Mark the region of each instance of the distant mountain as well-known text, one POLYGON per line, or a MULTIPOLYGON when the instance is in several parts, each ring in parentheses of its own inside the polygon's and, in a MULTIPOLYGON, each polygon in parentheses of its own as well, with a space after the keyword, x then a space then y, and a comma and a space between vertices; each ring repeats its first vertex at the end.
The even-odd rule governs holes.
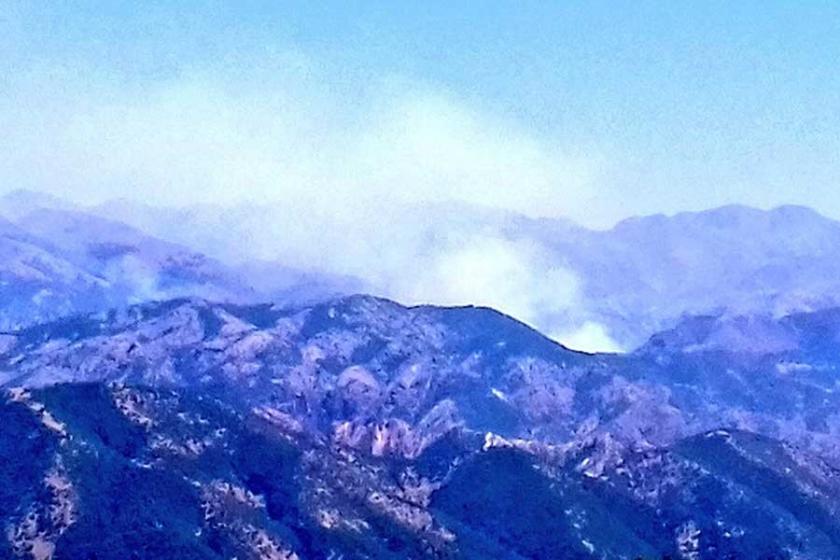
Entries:
POLYGON ((196 294, 221 300, 244 301, 256 299, 254 290, 219 263, 191 251, 146 237, 125 226, 78 213, 42 210, 28 215, 16 224, 6 224, 0 236, 0 251, 3 255, 0 274, 4 296, 0 302, 0 326, 10 329, 64 316, 151 300, 172 298, 179 295, 196 294))
POLYGON ((606 231, 589 230, 562 219, 537 219, 460 204, 391 205, 379 210, 350 211, 336 221, 327 220, 301 202, 261 206, 240 205, 232 210, 207 206, 165 211, 122 200, 91 210, 115 216, 152 234, 177 241, 224 260, 235 256, 299 262, 318 262, 321 269, 359 277, 365 282, 356 289, 405 301, 446 304, 479 303, 501 309, 562 340, 585 341, 584 332, 603 333, 591 350, 617 346, 628 351, 644 343, 650 335, 673 326, 684 314, 731 313, 779 315, 840 306, 840 223, 804 207, 786 206, 767 211, 732 205, 707 211, 631 218, 606 231), (447 291, 447 277, 479 274, 471 294, 447 291), (552 280, 557 270, 568 271, 568 281, 552 280), (481 290, 488 280, 499 285, 481 290))
POLYGON ((65 258, 107 281, 115 292, 122 293, 125 300, 131 302, 166 299, 181 296, 205 297, 218 300, 246 301, 255 299, 256 292, 247 282, 221 263, 184 247, 148 236, 124 224, 80 212, 40 209, 19 218, 16 225, 44 240, 46 245, 65 258))
POLYGON ((734 313, 769 313, 777 316, 838 305, 840 280, 840 224, 806 208, 787 206, 766 212, 737 205, 704 212, 679 214, 672 217, 656 216, 628 220, 605 232, 581 232, 569 237, 553 236, 547 227, 537 234, 583 278, 589 310, 611 325, 613 333, 625 332, 621 339, 640 343, 639 335, 648 335, 672 325, 683 314, 700 314, 724 310, 734 313))
POLYGON ((106 280, 90 272, 50 250, 43 241, 9 222, 0 219, 0 329, 9 329, 83 311, 110 307, 114 302, 108 296, 108 284, 106 280))
POLYGON ((0 212, 13 218, 15 222, 0 220, 0 254, 4 257, 0 267, 0 329, 12 329, 69 315, 107 309, 142 302, 190 296, 233 302, 275 301, 289 303, 319 299, 352 290, 353 279, 302 272, 278 263, 254 262, 231 266, 186 247, 153 237, 123 223, 81 211, 58 199, 25 192, 15 192, 0 199, 0 212))

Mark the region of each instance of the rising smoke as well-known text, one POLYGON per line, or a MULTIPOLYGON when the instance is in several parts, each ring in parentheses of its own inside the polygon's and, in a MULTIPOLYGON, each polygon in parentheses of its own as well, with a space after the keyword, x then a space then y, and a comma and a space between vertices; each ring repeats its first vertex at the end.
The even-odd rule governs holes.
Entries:
POLYGON ((122 218, 156 234, 164 234, 226 260, 280 260, 290 266, 361 278, 372 292, 409 303, 474 304, 494 307, 586 350, 617 349, 599 324, 586 323, 578 279, 555 257, 536 244, 508 239, 498 228, 511 215, 552 216, 572 212, 590 195, 597 165, 555 141, 526 133, 511 121, 430 87, 385 79, 349 103, 330 93, 309 60, 287 57, 262 66, 257 75, 185 74, 134 90, 105 82, 56 82, 49 94, 26 95, 28 88, 50 82, 49 73, 21 77, 16 83, 23 111, 1 111, 9 118, 6 150, 0 150, 3 184, 48 192, 89 205, 124 198, 122 218), (189 207, 194 218, 178 226, 172 214, 143 208, 148 205, 189 207))

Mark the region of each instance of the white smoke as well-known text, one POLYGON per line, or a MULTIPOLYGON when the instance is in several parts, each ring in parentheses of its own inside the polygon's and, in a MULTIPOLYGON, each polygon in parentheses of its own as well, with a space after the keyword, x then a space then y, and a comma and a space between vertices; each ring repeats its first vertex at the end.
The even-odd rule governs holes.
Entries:
MULTIPOLYGON (((10 149, 0 151, 0 183, 47 192, 89 204, 123 197, 141 204, 196 206, 195 212, 209 219, 192 222, 179 231, 166 212, 142 215, 132 210, 120 217, 153 232, 229 260, 266 259, 363 279, 373 292, 408 303, 473 304, 494 307, 549 333, 580 325, 586 317, 578 279, 542 247, 508 239, 498 231, 499 218, 469 224, 469 214, 497 211, 502 215, 552 216, 577 210, 592 193, 598 158, 585 157, 554 139, 531 134, 508 119, 426 86, 387 79, 349 102, 327 93, 328 77, 320 77, 306 59, 283 58, 253 76, 189 73, 130 92, 99 83, 64 88, 39 75, 50 94, 0 99, 10 149), (415 209, 449 208, 415 215, 415 209), (451 209, 463 207, 466 218, 451 209)), ((601 335, 574 343, 610 346, 605 332, 601 335)), ((155 295, 159 288, 143 279, 144 290, 155 295)), ((135 266, 131 272, 145 280, 144 269, 135 266)))
POLYGON ((572 273, 553 264, 533 246, 522 242, 516 243, 502 239, 478 237, 444 250, 423 261, 408 274, 393 278, 391 285, 386 288, 395 299, 412 303, 432 302, 444 305, 458 305, 471 304, 495 308, 533 325, 539 325, 540 318, 569 309, 579 297, 577 280, 572 273))
POLYGON ((409 303, 436 303, 442 305, 456 305, 473 304, 497 309, 541 330, 572 349, 593 352, 621 352, 621 347, 611 339, 602 325, 589 321, 584 322, 579 329, 557 333, 558 328, 568 328, 583 311, 581 305, 583 298, 578 278, 535 244, 490 237, 475 237, 439 252, 410 272, 394 278, 391 284, 383 287, 383 291, 397 300, 409 303))
POLYGON ((346 203, 361 199, 421 202, 454 200, 534 215, 553 215, 575 209, 582 197, 589 194, 595 169, 592 158, 583 156, 554 138, 536 136, 505 117, 475 107, 453 95, 420 84, 384 80, 351 100, 330 92, 331 76, 319 76, 306 60, 283 58, 264 62, 254 75, 186 72, 178 78, 153 82, 138 90, 123 89, 119 84, 72 82, 72 87, 47 71, 16 84, 19 90, 0 96, 0 111, 4 125, 4 150, 0 151, 1 178, 7 187, 44 191, 90 203, 124 197, 163 205, 229 204, 245 200, 265 204, 303 197, 336 213, 346 203))
POLYGON ((604 352, 617 353, 625 350, 608 334, 607 329, 603 325, 593 321, 586 321, 578 328, 549 335, 569 348, 586 352, 604 352))

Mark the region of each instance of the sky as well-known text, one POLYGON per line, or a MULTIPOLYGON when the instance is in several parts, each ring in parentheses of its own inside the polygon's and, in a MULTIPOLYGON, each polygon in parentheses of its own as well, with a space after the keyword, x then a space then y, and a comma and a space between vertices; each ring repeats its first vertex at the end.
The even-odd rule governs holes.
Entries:
POLYGON ((458 201, 537 216, 565 216, 594 227, 606 227, 626 216, 708 208, 734 202, 766 208, 791 202, 810 206, 840 219, 840 5, 836 2, 481 2, 180 2, 0 1, 0 190, 35 189, 89 203, 124 197, 165 205, 301 199, 328 209, 364 199, 418 202, 458 201))

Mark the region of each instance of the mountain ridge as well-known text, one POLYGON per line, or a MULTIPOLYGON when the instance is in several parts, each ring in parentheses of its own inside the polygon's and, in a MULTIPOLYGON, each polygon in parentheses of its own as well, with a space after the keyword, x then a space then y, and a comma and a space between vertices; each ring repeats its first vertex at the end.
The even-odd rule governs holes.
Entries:
POLYGON ((573 352, 502 312, 482 307, 405 306, 384 298, 356 295, 298 306, 219 304, 196 297, 140 304, 30 327, 0 337, 0 489, 0 524, 7 528, 0 552, 11 557, 123 559, 174 557, 212 560, 234 556, 256 560, 358 558, 614 558, 797 558, 828 560, 840 553, 840 455, 836 384, 840 338, 825 337, 826 331, 840 333, 840 310, 759 320, 797 334, 796 344, 743 353, 704 343, 735 324, 748 330, 754 323, 724 316, 688 319, 631 355, 608 355, 573 352), (23 438, 26 453, 12 452, 23 438))
MULTIPOLYGON (((322 223, 315 210, 298 201, 258 207, 242 203, 231 216, 213 205, 172 209, 146 207, 141 203, 126 200, 73 210, 124 222, 147 234, 218 260, 255 286, 262 299, 314 301, 328 295, 345 295, 356 292, 372 293, 409 303, 461 304, 476 303, 500 309, 563 341, 575 341, 582 351, 617 348, 627 352, 645 343, 649 336, 673 326, 683 314, 696 315, 724 310, 747 314, 767 312, 779 315, 840 305, 836 295, 840 289, 840 223, 803 206, 783 205, 766 211, 737 204, 695 212, 627 218, 604 230, 590 230, 564 219, 536 218, 460 204, 405 205, 379 212, 370 209, 356 219, 344 215, 335 223, 322 223), (488 286, 479 285, 472 296, 459 284, 448 285, 450 268, 473 267, 462 274, 487 275, 488 286), (306 262, 316 267, 310 272, 295 272, 294 265, 306 262)), ((27 214, 18 213, 18 221, 37 214, 39 197, 35 196, 27 214)), ((67 202, 51 201, 52 206, 67 207, 67 202)))

